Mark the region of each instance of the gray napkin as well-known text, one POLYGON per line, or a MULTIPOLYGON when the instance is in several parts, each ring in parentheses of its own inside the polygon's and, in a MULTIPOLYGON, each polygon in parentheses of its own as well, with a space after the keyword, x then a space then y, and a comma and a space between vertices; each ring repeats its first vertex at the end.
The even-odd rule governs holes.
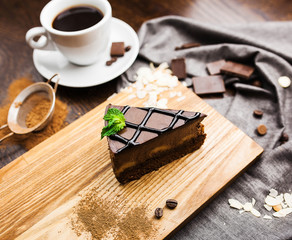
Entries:
POLYGON ((277 82, 278 77, 285 76, 292 78, 292 22, 277 22, 257 23, 241 25, 215 26, 196 22, 192 20, 176 16, 169 16, 151 20, 144 23, 138 33, 140 44, 140 53, 132 67, 123 75, 118 85, 118 89, 134 81, 133 77, 140 66, 148 66, 150 61, 157 64, 164 62, 170 63, 174 57, 184 57, 186 61, 188 78, 186 82, 191 85, 191 76, 207 76, 206 63, 222 59, 254 65, 257 69, 251 78, 261 80, 263 88, 252 86, 249 81, 236 78, 225 79, 227 86, 235 89, 235 96, 226 95, 222 98, 206 99, 209 104, 252 138, 265 149, 264 154, 243 174, 238 178, 180 230, 170 238, 175 239, 292 239, 292 214, 282 218, 275 218, 268 220, 261 218, 266 214, 273 215, 263 207, 265 198, 272 187, 281 193, 292 192, 292 86, 284 90, 277 82), (257 201, 254 207, 261 212, 262 216, 258 218, 248 213, 239 214, 237 210, 229 208, 228 198, 234 198, 243 203, 248 202, 254 197, 257 201), (177 51, 173 50, 178 46, 189 42, 199 42, 203 46, 177 51), (260 124, 265 124, 269 132, 264 136, 258 136, 254 129, 260 124), (255 119, 252 114, 254 109, 261 109, 264 113, 262 119, 255 119), (289 141, 281 145, 279 139, 284 130, 290 137, 289 141))

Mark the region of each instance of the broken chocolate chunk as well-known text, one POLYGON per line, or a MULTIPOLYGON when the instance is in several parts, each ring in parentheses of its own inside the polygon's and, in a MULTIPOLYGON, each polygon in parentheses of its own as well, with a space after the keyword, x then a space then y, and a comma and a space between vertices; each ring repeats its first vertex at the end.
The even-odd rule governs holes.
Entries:
POLYGON ((255 69, 255 68, 250 66, 234 62, 230 61, 227 61, 224 66, 221 67, 221 73, 224 73, 228 75, 236 76, 247 79, 251 76, 255 69))
POLYGON ((186 78, 186 68, 185 59, 183 58, 178 58, 176 59, 172 59, 171 64, 171 69, 173 73, 173 75, 177 76, 178 79, 182 79, 186 78))
POLYGON ((202 44, 193 42, 191 43, 186 43, 178 47, 175 47, 175 50, 181 50, 191 48, 200 46, 202 44))
POLYGON ((222 66, 223 67, 226 63, 226 61, 222 59, 223 60, 219 60, 214 62, 209 63, 205 66, 207 66, 207 69, 210 75, 217 75, 221 73, 220 71, 222 66))
POLYGON ((226 91, 224 81, 222 77, 223 76, 218 75, 220 76, 215 75, 217 76, 210 76, 198 77, 194 77, 192 78, 194 91, 197 95, 199 95, 214 94, 223 93, 226 91))
POLYGON ((123 56, 125 52, 125 49, 124 42, 113 42, 111 48, 110 56, 111 55, 112 56, 123 56))

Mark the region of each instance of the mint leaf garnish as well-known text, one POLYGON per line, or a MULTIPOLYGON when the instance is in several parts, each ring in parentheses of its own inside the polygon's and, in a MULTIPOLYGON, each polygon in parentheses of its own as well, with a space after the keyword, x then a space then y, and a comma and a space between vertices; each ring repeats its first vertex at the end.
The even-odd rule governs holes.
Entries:
POLYGON ((103 128, 101 134, 101 139, 106 136, 109 136, 115 134, 124 128, 126 124, 125 123, 125 118, 122 112, 116 108, 109 108, 106 114, 103 119, 107 121, 108 121, 108 125, 104 127, 103 128))

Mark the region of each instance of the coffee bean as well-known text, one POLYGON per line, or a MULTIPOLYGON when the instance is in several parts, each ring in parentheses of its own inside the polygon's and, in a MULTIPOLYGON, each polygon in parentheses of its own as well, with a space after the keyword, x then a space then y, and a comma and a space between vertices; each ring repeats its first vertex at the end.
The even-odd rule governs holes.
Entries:
POLYGON ((178 202, 174 199, 170 199, 166 200, 166 205, 168 208, 173 209, 178 205, 178 202))
POLYGON ((280 138, 280 141, 283 142, 287 142, 289 139, 289 137, 287 133, 283 132, 280 138))
POLYGON ((154 214, 155 212, 155 216, 158 220, 159 219, 163 216, 163 209, 158 207, 157 209, 156 207, 154 214))
POLYGON ((108 61, 106 61, 106 66, 111 66, 113 62, 110 60, 108 61))
POLYGON ((130 47, 129 45, 125 47, 125 51, 127 52, 131 50, 131 45, 130 47))
POLYGON ((262 136, 266 134, 267 132, 267 127, 266 126, 262 124, 263 125, 259 125, 257 128, 257 130, 258 134, 262 136))
POLYGON ((253 115, 258 118, 262 118, 263 114, 263 111, 259 110, 254 110, 253 115))
POLYGON ((106 66, 111 66, 112 64, 113 63, 117 61, 117 57, 113 57, 108 61, 106 61, 106 66))

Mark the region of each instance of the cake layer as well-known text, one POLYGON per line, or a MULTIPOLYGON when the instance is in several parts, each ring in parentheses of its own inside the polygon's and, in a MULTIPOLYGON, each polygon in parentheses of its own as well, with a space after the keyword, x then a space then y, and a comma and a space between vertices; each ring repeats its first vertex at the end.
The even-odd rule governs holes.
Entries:
POLYGON ((137 147, 135 153, 131 154, 132 158, 128 158, 127 155, 131 150, 125 152, 125 153, 118 156, 113 155, 112 158, 113 169, 116 177, 120 183, 125 183, 134 180, 140 179, 144 175, 150 172, 157 170, 161 167, 190 153, 200 148, 204 141, 206 136, 204 133, 202 124, 200 123, 198 133, 191 135, 187 135, 184 139, 179 139, 176 132, 172 132, 157 141, 153 140, 149 145, 155 145, 148 153, 143 149, 148 149, 143 144, 137 147), (168 144, 172 141, 177 141, 177 144, 168 144), (164 142, 163 146, 158 144, 164 142), (132 161, 128 161, 131 159, 132 161))

